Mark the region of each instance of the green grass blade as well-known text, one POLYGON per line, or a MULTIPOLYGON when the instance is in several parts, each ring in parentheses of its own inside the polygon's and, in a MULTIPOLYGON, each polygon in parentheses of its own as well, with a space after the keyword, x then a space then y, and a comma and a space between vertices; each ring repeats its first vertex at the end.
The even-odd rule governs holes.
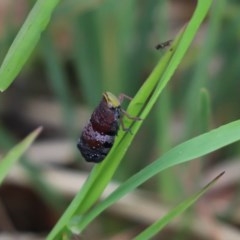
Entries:
MULTIPOLYGON (((43 175, 43 173, 39 167, 40 166, 37 166, 29 159, 24 155, 25 156, 21 157, 20 164, 23 168, 25 172, 26 175, 31 183, 32 187, 36 190, 43 200, 45 200, 47 204, 48 204, 58 211, 63 209, 66 205, 66 201, 62 194, 52 186, 48 182, 43 175), (57 201, 56 203, 56 199, 58 199, 57 201)), ((17 145, 17 141, 16 140, 9 131, 0 124, 0 145, 2 150, 7 151, 12 146, 17 145)))
POLYGON ((42 32, 46 27, 49 21, 53 11, 58 4, 59 0, 53 0, 49 1, 43 0, 38 0, 35 4, 22 27, 17 35, 10 48, 1 66, 0 71, 0 91, 6 90, 9 85, 13 82, 16 76, 17 76, 28 59, 40 38, 42 32))
POLYGON ((133 190, 160 172, 173 166, 184 163, 189 161, 203 156, 232 143, 240 140, 240 120, 224 125, 207 133, 203 134, 185 142, 175 147, 166 153, 161 157, 136 174, 130 178, 111 194, 102 202, 95 207, 84 216, 82 216, 81 220, 77 225, 70 227, 75 231, 80 232, 98 215, 107 208, 111 205, 129 192, 133 190))
POLYGON ((162 218, 157 221, 150 226, 137 236, 133 239, 136 240, 145 240, 150 239, 153 237, 162 229, 172 220, 176 217, 181 214, 197 201, 216 181, 225 173, 223 172, 217 176, 200 191, 184 201, 177 206, 168 213, 162 218))
POLYGON ((219 40, 219 36, 221 32, 222 26, 222 21, 224 20, 224 16, 227 0, 220 0, 210 12, 209 22, 205 41, 199 52, 199 58, 195 70, 194 75, 188 88, 189 88, 186 94, 185 105, 186 103, 185 111, 186 121, 187 119, 186 126, 186 137, 193 133, 197 134, 194 131, 196 124, 196 117, 198 113, 199 108, 196 108, 196 102, 197 104, 201 101, 199 93, 200 89, 204 87, 208 84, 207 81, 210 77, 209 76, 208 66, 214 54, 214 50, 217 42, 219 40))
POLYGON ((29 135, 21 142, 17 145, 1 160, 0 165, 0 185, 14 164, 21 156, 27 149, 32 143, 42 130, 42 127, 39 127, 29 135))

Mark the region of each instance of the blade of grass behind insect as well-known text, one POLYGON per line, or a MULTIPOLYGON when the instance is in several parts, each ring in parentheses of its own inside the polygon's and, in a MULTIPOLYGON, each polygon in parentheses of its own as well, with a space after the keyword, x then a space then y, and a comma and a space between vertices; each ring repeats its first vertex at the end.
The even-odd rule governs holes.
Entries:
POLYGON ((133 239, 136 240, 145 240, 150 239, 153 237, 165 227, 168 223, 179 215, 181 214, 191 206, 211 187, 215 184, 218 179, 225 173, 223 172, 222 172, 210 182, 201 190, 178 205, 169 212, 163 217, 154 223, 133 239))
POLYGON ((98 204, 88 212, 85 214, 80 216, 79 220, 74 219, 73 223, 69 227, 74 231, 72 232, 81 233, 85 229, 87 225, 101 213, 110 206, 128 193, 132 191, 145 182, 157 174, 169 168, 195 159, 206 155, 216 150, 235 142, 240 140, 240 120, 232 122, 210 131, 210 132, 200 135, 182 143, 173 148, 146 167, 134 175, 122 184, 115 190, 104 200, 98 204))
POLYGON ((200 103, 200 97, 199 92, 201 88, 206 86, 207 81, 209 78, 209 73, 208 69, 209 63, 213 55, 216 43, 218 40, 220 32, 221 34, 223 16, 225 13, 226 4, 226 0, 220 0, 214 6, 210 12, 210 16, 205 41, 199 52, 199 58, 196 66, 195 71, 188 88, 185 101, 185 106, 186 126, 186 136, 193 134, 193 130, 196 129, 196 123, 198 115, 197 112, 199 109, 195 105, 200 103))
POLYGON ((59 2, 59 0, 53 0, 49 1, 43 0, 38 0, 35 4, 21 28, 14 40, 0 68, 0 91, 6 90, 8 86, 12 83, 23 67, 39 40, 41 35, 42 31, 44 31, 47 25, 54 10, 59 2))
MULTIPOLYGON (((203 0, 198 2, 198 4, 193 16, 185 29, 185 31, 180 33, 174 42, 172 46, 165 54, 134 98, 130 104, 127 111, 133 116, 137 116, 140 115, 143 120, 147 115, 163 89, 178 66, 205 16, 212 2, 208 0, 203 0), (151 95, 150 101, 148 100, 151 95), (161 81, 159 79, 161 75, 161 81), (144 109, 143 107, 147 103, 144 109)), ((72 202, 52 231, 48 236, 48 240, 56 238, 64 229, 69 222, 70 218, 77 214, 82 214, 88 210, 96 201, 112 177, 132 140, 143 121, 137 121, 132 124, 132 130, 133 134, 127 134, 122 131, 121 130, 112 149, 104 161, 100 164, 94 167, 94 168, 84 185, 72 202)), ((125 121, 127 123, 126 118, 125 121)))
POLYGON ((42 129, 42 127, 40 127, 38 128, 30 134, 22 141, 8 152, 6 156, 4 156, 0 163, 0 185, 12 167, 16 162, 24 153, 27 149, 32 143, 36 138, 38 136, 42 129))
POLYGON ((95 11, 87 11, 78 16, 74 22, 74 42, 73 53, 74 66, 76 70, 77 77, 79 84, 79 88, 84 98, 93 108, 99 100, 99 96, 102 94, 103 90, 101 82, 102 80, 102 73, 100 67, 100 58, 99 39, 97 23, 96 15, 95 11))
POLYGON ((127 78, 127 73, 129 62, 129 58, 126 57, 127 53, 129 53, 129 43, 131 42, 134 28, 133 26, 134 18, 134 11, 136 7, 136 1, 121 0, 123 1, 115 1, 107 2, 101 6, 97 13, 97 20, 99 32, 100 50, 100 64, 102 71, 102 82, 104 90, 109 89, 115 93, 120 93, 118 92, 123 91, 125 82, 127 81, 127 88, 131 89, 133 81, 127 78))

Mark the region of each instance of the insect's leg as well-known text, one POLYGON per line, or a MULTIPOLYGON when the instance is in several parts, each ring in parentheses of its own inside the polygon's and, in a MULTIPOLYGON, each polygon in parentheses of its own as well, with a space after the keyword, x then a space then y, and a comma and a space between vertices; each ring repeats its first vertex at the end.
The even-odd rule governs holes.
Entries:
POLYGON ((124 99, 128 99, 130 101, 133 99, 127 95, 123 93, 121 93, 118 98, 121 104, 124 100, 124 99))
MULTIPOLYGON (((123 109, 121 107, 121 112, 128 118, 132 120, 138 121, 136 120, 142 120, 141 118, 129 115, 129 113, 128 113, 123 109)), ((128 99, 130 102, 132 99, 132 98, 125 94, 121 93, 118 98, 119 98, 120 103, 121 103, 125 100, 123 99, 128 99)))
POLYGON ((120 124, 122 128, 123 131, 128 132, 131 134, 132 134, 131 129, 130 128, 126 128, 124 125, 122 118, 120 118, 120 124))
POLYGON ((127 112, 123 109, 121 107, 121 112, 128 118, 132 120, 136 121, 143 120, 141 118, 134 116, 132 116, 127 112))

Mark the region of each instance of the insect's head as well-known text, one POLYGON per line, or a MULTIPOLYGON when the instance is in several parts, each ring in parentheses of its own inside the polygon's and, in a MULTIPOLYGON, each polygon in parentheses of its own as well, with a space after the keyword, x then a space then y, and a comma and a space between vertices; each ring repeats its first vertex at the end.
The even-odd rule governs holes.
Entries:
POLYGON ((118 98, 116 96, 109 92, 105 92, 103 95, 103 96, 107 103, 109 108, 116 108, 120 107, 120 102, 118 98))

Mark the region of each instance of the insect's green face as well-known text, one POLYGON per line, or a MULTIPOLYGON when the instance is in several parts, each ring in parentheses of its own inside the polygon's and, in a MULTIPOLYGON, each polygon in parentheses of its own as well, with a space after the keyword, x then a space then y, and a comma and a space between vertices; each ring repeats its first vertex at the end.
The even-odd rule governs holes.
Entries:
POLYGON ((118 108, 120 106, 120 102, 118 98, 116 96, 109 92, 105 92, 103 95, 107 103, 109 108, 118 108))

